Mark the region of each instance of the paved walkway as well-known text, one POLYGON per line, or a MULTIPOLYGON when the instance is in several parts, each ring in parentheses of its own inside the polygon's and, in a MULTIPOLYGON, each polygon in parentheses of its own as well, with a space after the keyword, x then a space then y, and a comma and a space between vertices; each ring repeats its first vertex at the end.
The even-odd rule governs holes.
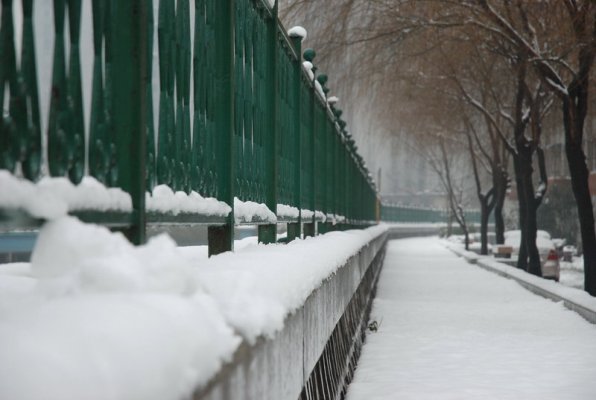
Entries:
POLYGON ((379 331, 369 333, 354 379, 348 390, 348 400, 370 399, 565 399, 596 399, 596 327, 561 305, 532 294, 517 284, 467 263, 443 247, 436 238, 400 239, 389 243, 387 255, 371 317, 379 323, 379 331))

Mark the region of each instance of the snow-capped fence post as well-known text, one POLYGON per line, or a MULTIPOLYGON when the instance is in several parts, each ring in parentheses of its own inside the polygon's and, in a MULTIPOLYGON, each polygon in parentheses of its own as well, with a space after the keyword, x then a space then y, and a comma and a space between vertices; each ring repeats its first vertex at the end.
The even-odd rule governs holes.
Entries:
POLYGON ((295 108, 292 118, 292 143, 295 162, 291 178, 294 182, 293 185, 295 189, 292 195, 294 204, 298 208, 299 212, 298 222, 288 223, 287 230, 288 242, 301 237, 302 215, 301 159, 302 159, 301 150, 301 108, 302 104, 301 93, 301 86, 302 64, 301 60, 302 48, 302 41, 305 36, 301 30, 297 29, 288 33, 293 46, 296 56, 292 64, 292 80, 295 108))
POLYGON ((145 202, 146 182, 145 173, 147 109, 148 105, 144 94, 147 65, 147 2, 143 0, 133 0, 125 2, 112 2, 112 10, 110 24, 113 44, 112 51, 114 69, 112 90, 113 96, 113 124, 117 150, 121 154, 118 158, 118 185, 131 196, 132 206, 131 225, 124 230, 127 236, 134 244, 142 244, 145 240, 146 217, 145 202))
MULTIPOLYGON (((277 75, 279 71, 277 60, 277 51, 279 51, 277 44, 278 16, 278 2, 275 0, 271 13, 266 20, 266 38, 267 56, 265 76, 265 108, 263 136, 262 140, 263 152, 264 203, 273 213, 277 214, 277 198, 278 190, 277 186, 278 152, 277 140, 279 129, 279 122, 277 117, 279 100, 277 87, 278 81, 277 75)), ((258 229, 258 241, 265 244, 276 243, 277 223, 259 224, 258 229)))
POLYGON ((214 95, 214 112, 215 134, 214 141, 217 196, 218 200, 226 202, 232 209, 226 219, 226 223, 221 226, 209 226, 208 233, 209 256, 232 250, 234 237, 234 210, 233 169, 234 161, 233 142, 234 120, 234 91, 233 87, 234 79, 234 27, 233 20, 234 0, 221 0, 214 3, 215 16, 214 33, 219 42, 214 51, 215 56, 213 73, 214 95))

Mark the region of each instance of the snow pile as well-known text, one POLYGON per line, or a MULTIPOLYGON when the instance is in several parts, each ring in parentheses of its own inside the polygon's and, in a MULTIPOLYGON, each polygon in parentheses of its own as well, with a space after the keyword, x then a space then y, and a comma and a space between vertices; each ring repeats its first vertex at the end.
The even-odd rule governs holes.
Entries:
MULTIPOLYGON (((469 244, 469 250, 471 251, 479 254, 481 251, 481 242, 474 242, 469 244)), ((487 243, 487 249, 489 253, 492 251, 492 245, 489 243, 487 243)))
POLYGON ((318 80, 315 80, 315 87, 317 91, 321 97, 322 99, 326 99, 326 95, 325 94, 322 86, 318 80))
POLYGON ((301 209, 301 217, 303 221, 310 219, 312 219, 314 215, 314 212, 310 210, 306 209, 301 209))
POLYGON ((202 286, 219 304, 227 320, 247 340, 252 343, 261 335, 270 336, 282 328, 285 317, 300 307, 309 295, 352 256, 373 239, 386 231, 387 227, 380 225, 368 229, 339 232, 332 232, 312 238, 301 240, 295 240, 285 245, 280 244, 264 245, 249 245, 233 253, 225 253, 211 258, 201 266, 198 272, 202 286))
POLYGON ((320 222, 324 222, 326 221, 326 217, 325 213, 324 213, 320 211, 315 211, 315 219, 320 222))
POLYGON ((583 273, 584 269, 584 261, 583 256, 579 256, 581 257, 573 257, 572 261, 570 262, 560 261, 561 267, 562 268, 578 271, 583 273))
POLYGON ((79 185, 74 185, 66 178, 58 178, 44 177, 37 184, 16 177, 6 170, 0 170, 0 208, 22 210, 37 218, 54 219, 62 216, 72 211, 93 210, 105 211, 109 210, 120 211, 130 211, 132 207, 130 196, 119 188, 108 188, 92 177, 86 176, 79 185))
POLYGON ((304 61, 303 63, 303 67, 305 71, 306 71, 308 75, 310 80, 313 81, 314 79, 313 65, 312 63, 308 61, 304 61))
POLYGON ((331 213, 328 213, 325 217, 326 221, 332 223, 333 225, 337 225, 335 224, 343 222, 346 220, 345 216, 340 215, 331 213))
POLYGON ((168 185, 158 185, 153 189, 152 193, 146 193, 146 203, 147 211, 154 212, 169 213, 176 215, 183 213, 188 213, 215 216, 227 216, 231 211, 231 207, 225 203, 213 198, 205 198, 193 191, 189 194, 182 191, 174 192, 168 185))
POLYGON ((328 103, 333 105, 334 104, 338 102, 339 101, 338 97, 334 96, 332 96, 327 99, 327 101, 328 103))
POLYGON ((66 202, 69 211, 91 210, 104 211, 112 210, 123 211, 132 211, 132 202, 129 194, 119 188, 108 188, 91 176, 85 176, 78 185, 72 184, 67 178, 61 177, 55 178, 49 177, 45 177, 40 180, 37 185, 39 190, 48 194, 48 196, 54 195, 66 202))
POLYGON ((236 223, 264 222, 268 222, 273 224, 277 222, 277 216, 264 204, 248 201, 244 202, 235 197, 234 202, 234 216, 236 223))
MULTIPOLYGON (((555 247, 549 233, 542 230, 537 230, 536 243, 538 249, 540 253, 548 253, 548 251, 555 248, 555 247)), ((519 253, 519 250, 521 238, 521 230, 514 230, 505 232, 505 245, 511 246, 513 249, 513 254, 515 255, 519 253)))
POLYGON ((180 256, 173 241, 166 236, 161 236, 140 247, 132 247, 122 235, 109 232, 106 228, 82 224, 73 218, 68 217, 49 223, 41 230, 29 272, 22 265, 0 276, 0 281, 13 289, 0 292, 0 398, 43 399, 178 399, 188 397, 196 387, 206 383, 233 354, 240 340, 226 323, 213 299, 204 293, 192 265, 180 256))
POLYGON ((564 285, 584 290, 585 277, 584 274, 584 268, 583 257, 573 257, 573 262, 567 262, 560 259, 560 278, 559 282, 564 285))
MULTIPOLYGON (((8 171, 0 170, 0 208, 11 209, 21 209, 34 217, 52 220, 65 215, 70 212, 83 211, 113 211, 128 212, 132 211, 132 203, 130 195, 119 188, 108 188, 91 176, 85 176, 79 185, 74 185, 66 177, 44 177, 37 183, 17 178, 8 171)), ((194 191, 189 194, 181 191, 175 192, 165 184, 154 187, 153 193, 147 193, 146 198, 147 211, 173 214, 188 213, 216 216, 226 216, 231 212, 231 208, 225 203, 212 198, 204 198, 194 191)))
POLYGON ((277 207, 277 215, 279 218, 294 219, 295 219, 299 218, 300 214, 300 210, 298 208, 283 204, 278 204, 277 207))
POLYGON ((303 40, 307 38, 307 33, 306 29, 300 26, 295 26, 290 29, 289 29, 287 33, 289 37, 299 37, 303 40))
POLYGON ((3 190, 0 190, 0 208, 9 209, 20 209, 27 212, 34 217, 51 219, 59 217, 66 214, 68 210, 65 202, 53 195, 39 191, 36 185, 29 181, 16 178, 9 172, 5 170, 0 170, 0 186, 3 190))

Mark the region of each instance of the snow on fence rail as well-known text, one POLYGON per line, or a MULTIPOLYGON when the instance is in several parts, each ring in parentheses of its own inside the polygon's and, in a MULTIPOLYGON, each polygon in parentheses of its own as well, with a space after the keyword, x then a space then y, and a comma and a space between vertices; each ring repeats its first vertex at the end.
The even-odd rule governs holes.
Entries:
POLYGON ((49 1, 18 0, 1 2, 0 104, 0 179, 0 230, 39 226, 42 221, 68 212, 84 220, 120 228, 136 244, 144 243, 147 224, 209 224, 210 252, 214 254, 232 249, 234 223, 258 223, 261 242, 276 242, 276 222, 289 223, 288 239, 309 235, 334 229, 369 226, 376 219, 376 189, 333 98, 327 99, 326 75, 316 73, 314 50, 306 49, 304 59, 311 67, 304 70, 301 43, 306 31, 296 28, 287 33, 277 18, 277 5, 264 0, 204 1, 135 0, 127 1, 49 1), (8 181, 21 188, 8 193, 3 190, 8 181), (44 192, 48 197, 30 198, 44 192))

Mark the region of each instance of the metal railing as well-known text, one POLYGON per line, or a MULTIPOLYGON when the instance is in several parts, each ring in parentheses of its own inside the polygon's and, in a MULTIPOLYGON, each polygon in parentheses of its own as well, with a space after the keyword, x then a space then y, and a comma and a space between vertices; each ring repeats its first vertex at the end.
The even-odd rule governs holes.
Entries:
MULTIPOLYGON (((188 194, 192 191, 226 202, 233 210, 235 197, 264 204, 275 213, 279 203, 302 210, 298 217, 277 219, 288 224, 288 240, 329 230, 371 225, 376 218, 376 189, 341 116, 341 111, 327 101, 326 75, 311 76, 303 64, 300 35, 289 36, 277 17, 277 2, 272 6, 265 0, 129 0, 92 0, 89 22, 81 16, 82 0, 53 0, 52 11, 54 43, 50 91, 40 90, 36 54, 34 6, 51 7, 44 1, 22 0, 22 10, 15 10, 20 1, 2 0, 0 31, 0 94, 0 168, 35 183, 43 174, 67 178, 76 185, 88 174, 109 187, 120 187, 132 197, 132 212, 89 211, 73 213, 85 221, 105 224, 124 231, 133 243, 144 243, 147 224, 208 224, 210 254, 233 249, 234 211, 226 217, 181 213, 177 215, 146 210, 145 194, 161 183, 188 194), (91 83, 83 80, 81 51, 93 48, 91 83), (85 82, 91 91, 89 119, 85 119, 84 93, 85 82), (90 43, 82 42, 81 30, 88 23, 92 24, 90 43), (48 98, 48 113, 39 106, 48 98), (322 214, 334 217, 325 223, 322 214), (15 13, 23 14, 18 22, 15 13)), ((42 223, 0 206, 0 227, 11 228, 42 223)), ((276 223, 257 219, 243 222, 259 224, 259 240, 266 243, 276 242, 276 223)), ((316 53, 308 48, 303 59, 312 63, 316 53)))

